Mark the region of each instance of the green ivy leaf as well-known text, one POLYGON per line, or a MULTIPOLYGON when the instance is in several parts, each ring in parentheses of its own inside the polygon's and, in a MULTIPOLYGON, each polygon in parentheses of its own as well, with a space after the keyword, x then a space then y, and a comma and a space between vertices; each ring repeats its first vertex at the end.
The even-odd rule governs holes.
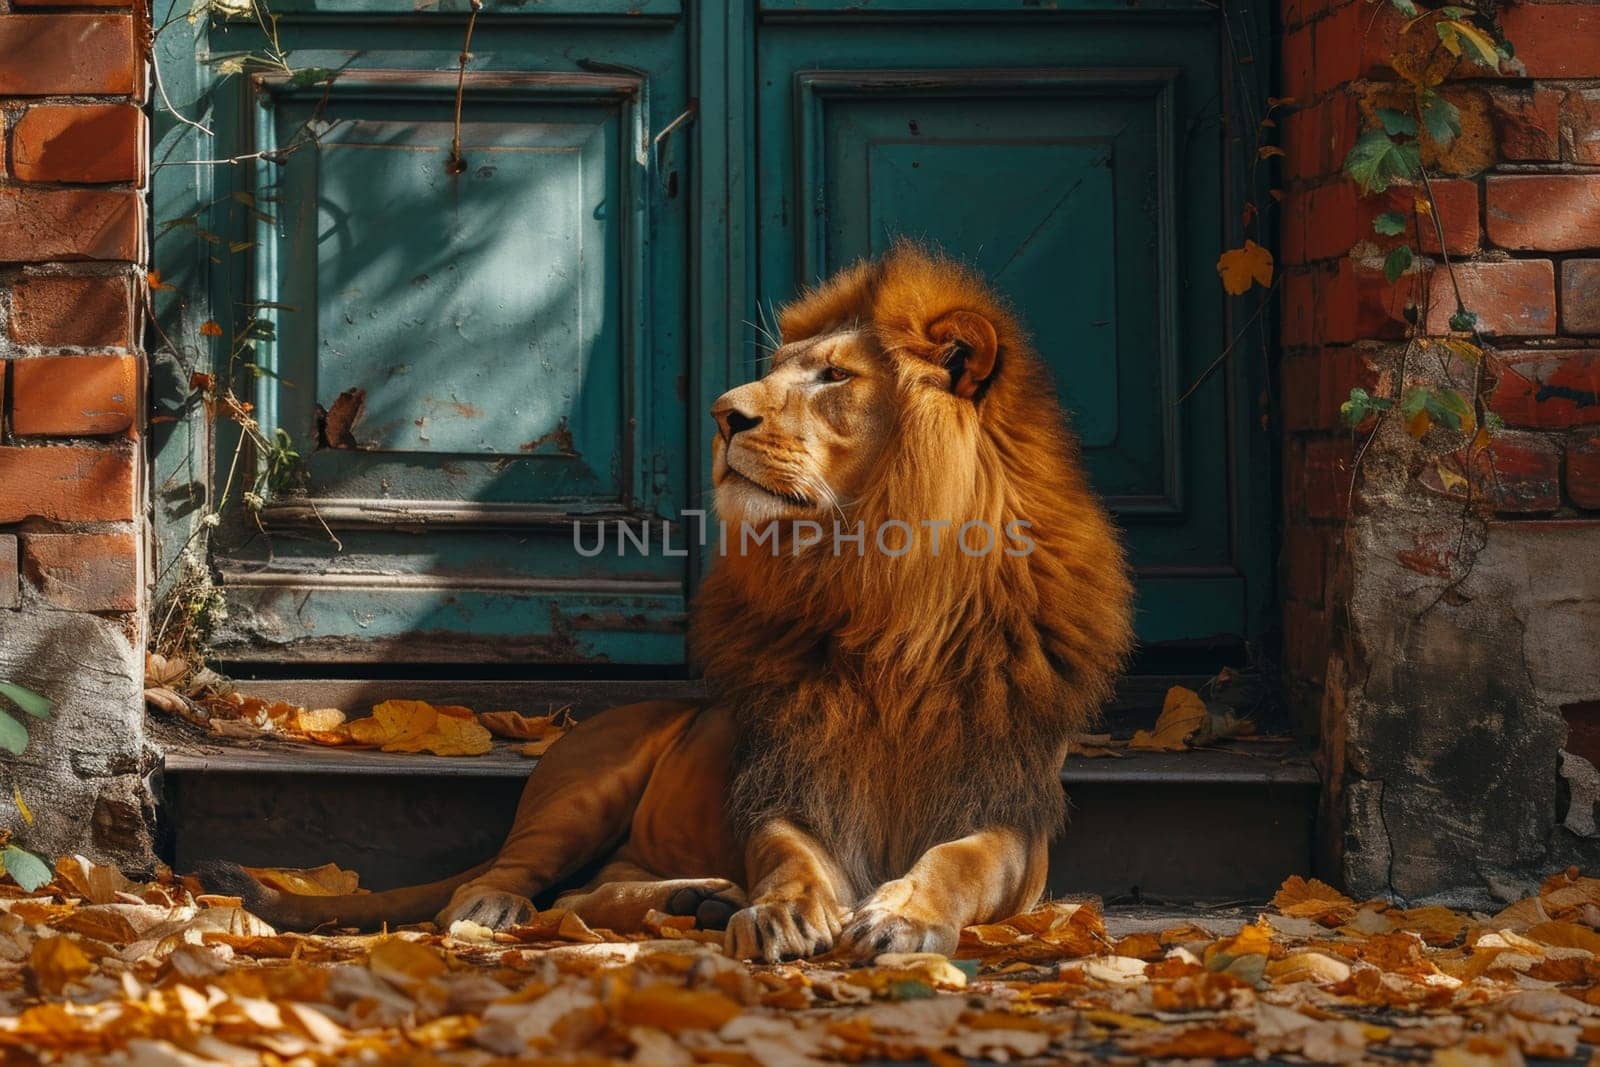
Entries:
POLYGON ((1387 281, 1392 284, 1398 281, 1405 273, 1412 263, 1413 257, 1410 246, 1402 244, 1392 249, 1384 259, 1384 273, 1387 281))
POLYGON ((1349 152, 1344 163, 1344 172, 1360 186, 1365 194, 1385 191, 1394 181, 1413 178, 1421 165, 1418 150, 1414 144, 1397 144, 1383 129, 1372 129, 1365 132, 1349 152))
POLYGON ((1447 19, 1460 19, 1470 14, 1469 9, 1463 7, 1450 5, 1452 6, 1445 6, 1439 9, 1441 15, 1447 19))
POLYGON ((46 697, 13 683, 0 681, 0 693, 26 713, 37 718, 48 718, 50 713, 50 701, 46 697))
POLYGON ((1439 391, 1427 391, 1427 406, 1433 420, 1453 430, 1459 430, 1463 424, 1472 421, 1472 408, 1462 395, 1453 388, 1439 391))
POLYGON ((1393 405, 1389 398, 1371 396, 1364 388, 1356 387, 1351 389, 1349 397, 1340 407, 1340 415, 1345 424, 1353 429, 1357 427, 1368 418, 1388 410, 1393 405))
POLYGON ((29 741, 29 736, 25 727, 16 719, 7 713, 0 712, 0 747, 14 755, 21 755, 26 748, 29 741))
POLYGON ((11 844, 0 851, 0 864, 16 883, 27 892, 31 892, 50 882, 53 876, 50 867, 39 857, 11 844))
POLYGON ((1406 218, 1404 214, 1398 211, 1388 211, 1377 216, 1373 222, 1373 228, 1376 233, 1385 236, 1394 236, 1403 233, 1406 227, 1406 218))
POLYGON ((1417 132, 1417 126, 1416 121, 1411 115, 1393 108, 1377 108, 1376 114, 1386 133, 1392 136, 1415 136, 1417 132))
POLYGON ((1496 412, 1490 411, 1485 413, 1484 424, 1485 428, 1492 432, 1497 432, 1504 429, 1505 425, 1504 419, 1496 412))
POLYGON ((1452 331, 1467 332, 1476 330, 1478 319, 1475 313, 1468 310, 1459 310, 1450 317, 1448 325, 1452 331))
POLYGON ((1390 0, 1391 5, 1406 18, 1415 18, 1418 14, 1418 10, 1413 0, 1390 0))
POLYGON ((1435 94, 1429 94, 1422 107, 1421 111, 1423 122, 1431 138, 1441 147, 1447 147, 1462 131, 1459 109, 1449 101, 1435 94))

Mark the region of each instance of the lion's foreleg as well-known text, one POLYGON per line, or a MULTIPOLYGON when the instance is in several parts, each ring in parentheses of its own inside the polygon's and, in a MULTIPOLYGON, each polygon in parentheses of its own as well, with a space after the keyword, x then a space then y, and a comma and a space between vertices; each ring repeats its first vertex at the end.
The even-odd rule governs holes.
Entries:
POLYGON ((922 951, 951 953, 956 947, 960 930, 967 925, 1002 919, 1033 906, 1043 889, 1047 867, 1047 840, 1042 836, 1031 838, 1009 828, 979 832, 929 849, 903 877, 884 883, 849 916, 840 940, 843 949, 863 959, 880 953, 922 951))
POLYGON ((729 954, 741 959, 757 959, 771 962, 818 954, 831 948, 839 934, 845 910, 839 901, 847 895, 847 882, 841 870, 812 836, 783 819, 772 819, 753 833, 746 843, 746 867, 751 886, 752 905, 734 914, 727 927, 726 947, 729 954))

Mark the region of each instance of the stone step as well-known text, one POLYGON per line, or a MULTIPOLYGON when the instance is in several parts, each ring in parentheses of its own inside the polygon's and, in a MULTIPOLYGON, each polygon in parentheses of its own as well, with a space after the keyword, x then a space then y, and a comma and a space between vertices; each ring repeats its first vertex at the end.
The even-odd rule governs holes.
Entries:
MULTIPOLYGON (((171 720, 155 719, 151 730, 165 754, 161 777, 164 852, 180 872, 209 858, 229 858, 253 865, 308 866, 331 861, 361 871, 364 884, 376 888, 442 877, 490 856, 507 830, 524 779, 537 763, 505 745, 482 757, 460 758, 329 748, 272 741, 219 742, 171 720)), ((1091 893, 1127 903, 1263 900, 1291 873, 1310 874, 1319 780, 1304 745, 1282 740, 1229 742, 1214 748, 1172 753, 1128 752, 1120 758, 1069 758, 1060 775, 1069 797, 1069 826, 1053 846, 1049 890, 1056 895, 1091 893)), ((580 716, 646 696, 692 695, 690 682, 453 682, 272 680, 244 684, 247 691, 312 707, 334 706, 363 711, 376 701, 400 696, 489 710, 511 707, 533 715, 566 705, 580 716)), ((1114 734, 1149 723, 1170 679, 1127 684, 1106 721, 1114 734)))

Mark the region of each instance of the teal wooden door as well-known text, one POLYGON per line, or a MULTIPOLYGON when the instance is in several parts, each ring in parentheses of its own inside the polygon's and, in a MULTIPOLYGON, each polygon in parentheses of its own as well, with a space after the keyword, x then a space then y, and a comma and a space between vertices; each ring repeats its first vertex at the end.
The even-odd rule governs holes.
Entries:
MULTIPOLYGON (((681 663, 689 570, 682 554, 577 554, 573 524, 622 521, 654 536, 687 505, 687 197, 679 194, 675 144, 658 136, 689 109, 686 20, 676 2, 543 4, 528 18, 518 3, 490 3, 475 30, 469 70, 455 71, 467 27, 465 4, 419 7, 408 0, 273 0, 289 71, 255 59, 231 75, 201 74, 194 89, 216 130, 215 157, 246 156, 244 165, 214 168, 201 242, 187 226, 164 233, 160 262, 180 291, 206 290, 222 334, 206 347, 212 366, 252 403, 264 439, 288 441, 299 456, 276 488, 223 500, 208 560, 227 606, 213 644, 228 659, 323 662, 681 663)), ((255 26, 215 22, 201 44, 225 55, 272 48, 255 26)), ((212 486, 227 484, 238 437, 220 418, 209 463, 212 486)), ((259 442, 246 442, 245 469, 261 461, 259 442)))
POLYGON ((1224 116, 1229 83, 1238 73, 1224 63, 1221 14, 1182 4, 1094 12, 1092 3, 1029 17, 1028 5, 900 3, 870 20, 854 4, 795 0, 764 0, 759 42, 761 153, 759 172, 760 293, 771 301, 904 235, 935 243, 971 262, 1012 300, 1054 373, 1093 479, 1125 531, 1139 579, 1139 636, 1146 644, 1251 635, 1266 585, 1258 530, 1270 525, 1248 480, 1255 394, 1226 374, 1213 377, 1180 404, 1179 398, 1228 343, 1227 305, 1213 270, 1235 212, 1224 116))
POLYGON ((300 456, 266 489, 241 477, 266 457, 192 402, 157 430, 156 492, 167 576, 217 512, 201 566, 221 593, 213 644, 229 660, 347 664, 409 662, 681 666, 686 607, 705 559, 660 550, 661 523, 683 544, 685 511, 706 506, 710 399, 757 371, 759 309, 905 233, 970 259, 1012 298, 1056 372, 1094 479, 1127 531, 1140 585, 1140 636, 1150 643, 1255 636, 1267 597, 1263 443, 1249 365, 1232 365, 1177 402, 1229 340, 1228 309, 1212 268, 1237 216, 1240 139, 1227 123, 1242 72, 1224 58, 1224 14, 1201 0, 1043 5, 1026 0, 779 0, 732 4, 671 0, 489 0, 475 28, 465 76, 455 70, 468 22, 466 0, 273 0, 278 41, 293 73, 261 59, 274 45, 255 25, 218 20, 158 38, 165 91, 215 137, 157 111, 156 260, 172 290, 156 294, 169 381, 211 372, 251 403, 262 441, 287 442, 300 456), (577 553, 572 531, 605 519, 650 535, 656 551, 577 553))

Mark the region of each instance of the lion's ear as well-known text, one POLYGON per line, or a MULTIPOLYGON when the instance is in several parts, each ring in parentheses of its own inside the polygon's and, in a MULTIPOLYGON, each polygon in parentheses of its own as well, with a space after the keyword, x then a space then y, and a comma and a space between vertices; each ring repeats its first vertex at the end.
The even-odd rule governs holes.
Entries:
POLYGON ((928 328, 928 337, 939 346, 935 358, 947 368, 951 376, 951 389, 956 395, 970 399, 977 395, 985 382, 994 372, 998 355, 998 337, 994 326, 989 319, 980 313, 968 310, 955 310, 932 322, 928 328))

